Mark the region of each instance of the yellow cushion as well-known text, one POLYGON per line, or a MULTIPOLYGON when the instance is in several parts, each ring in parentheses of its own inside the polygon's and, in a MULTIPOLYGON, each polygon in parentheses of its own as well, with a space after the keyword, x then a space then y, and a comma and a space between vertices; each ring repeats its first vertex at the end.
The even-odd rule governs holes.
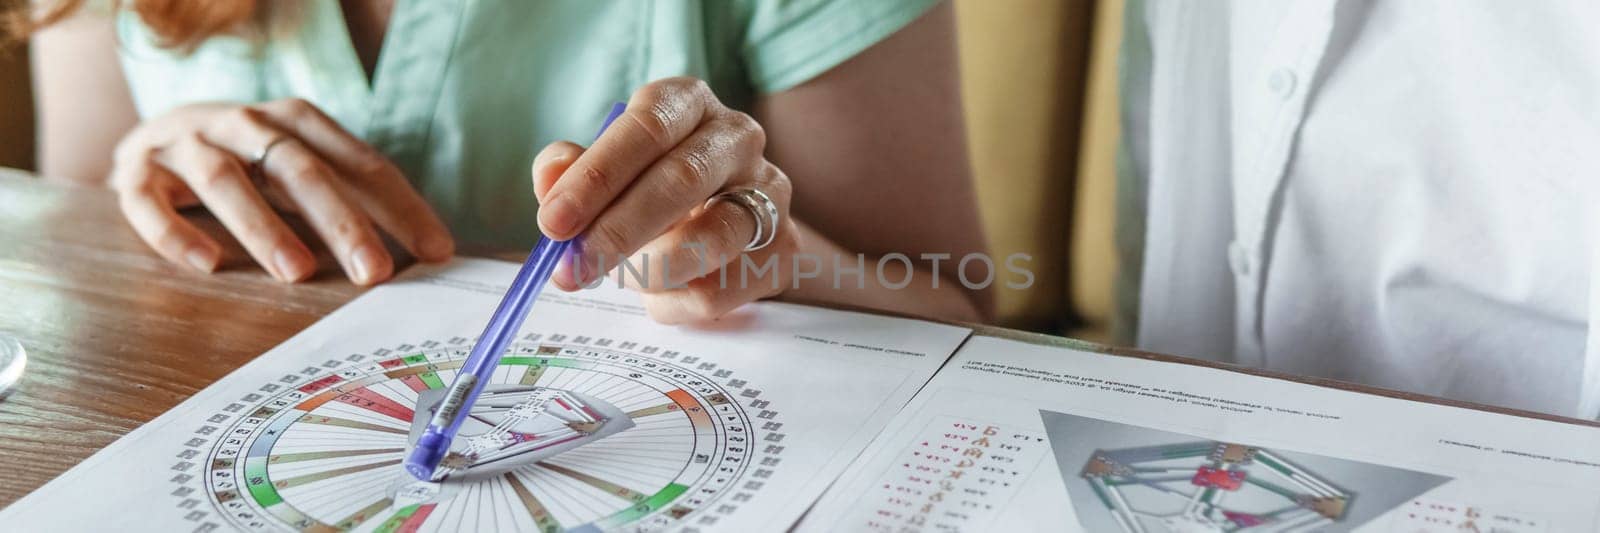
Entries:
MULTIPOLYGON (((979 201, 992 252, 997 258, 1020 252, 1033 256, 1034 287, 1020 291, 997 287, 998 318, 1003 325, 1066 334, 1078 315, 1098 322, 1109 316, 1110 284, 1097 281, 1114 272, 1109 251, 1097 251, 1101 245, 1109 246, 1111 217, 1108 189, 1115 175, 1108 169, 1088 188, 1074 182, 1083 164, 1100 173, 1101 158, 1078 159, 1086 76, 1094 3, 1051 0, 956 0, 956 8, 970 151, 977 180, 979 201), (1092 193, 1074 203, 1074 190, 1092 193), (1095 201, 1105 195, 1104 204, 1075 208, 1095 201), (1075 316, 1071 304, 1075 302, 1083 306, 1075 316), (1075 257, 1069 262, 1069 244, 1075 257)), ((1098 148, 1107 143, 1098 127, 1082 140, 1098 148)))

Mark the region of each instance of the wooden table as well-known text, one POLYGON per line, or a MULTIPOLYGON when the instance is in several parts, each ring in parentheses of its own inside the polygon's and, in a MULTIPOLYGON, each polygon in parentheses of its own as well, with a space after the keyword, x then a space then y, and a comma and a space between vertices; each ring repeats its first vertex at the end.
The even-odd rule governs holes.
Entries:
POLYGON ((12 171, 0 171, 0 330, 20 339, 29 358, 24 378, 0 403, 0 484, 0 508, 14 501, 320 318, 361 292, 329 268, 331 258, 325 256, 323 274, 308 283, 292 285, 277 282, 253 265, 236 245, 225 254, 224 268, 209 277, 165 262, 145 247, 121 217, 113 196, 107 191, 48 182, 12 171))
MULTIPOLYGON (((343 279, 326 253, 321 254, 322 274, 307 283, 291 285, 276 282, 252 264, 235 244, 226 252, 222 271, 208 276, 169 264, 147 250, 123 221, 110 192, 40 180, 19 172, 0 169, 0 330, 18 338, 28 351, 28 368, 20 384, 0 402, 0 496, 0 508, 10 504, 117 439, 309 325, 361 292, 343 279)), ((1111 350, 1119 355, 1216 367, 1330 387, 1577 424, 1600 424, 1441 400, 1325 380, 1308 379, 1129 350, 1111 350)), ((973 326, 978 333, 1042 343, 1092 347, 1077 341, 986 326, 973 326)))

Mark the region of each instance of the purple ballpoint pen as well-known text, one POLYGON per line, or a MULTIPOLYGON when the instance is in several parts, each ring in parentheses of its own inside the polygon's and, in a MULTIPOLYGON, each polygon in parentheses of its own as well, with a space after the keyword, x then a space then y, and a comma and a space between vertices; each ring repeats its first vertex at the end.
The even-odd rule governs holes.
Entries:
MULTIPOLYGON (((418 480, 431 481, 438 466, 487 381, 497 367, 502 355, 516 335, 538 295, 571 245, 572 241, 558 241, 542 236, 519 271, 479 339, 472 349, 416 445, 404 461, 405 469, 418 480)), ((625 110, 625 103, 614 103, 596 138, 625 110)))

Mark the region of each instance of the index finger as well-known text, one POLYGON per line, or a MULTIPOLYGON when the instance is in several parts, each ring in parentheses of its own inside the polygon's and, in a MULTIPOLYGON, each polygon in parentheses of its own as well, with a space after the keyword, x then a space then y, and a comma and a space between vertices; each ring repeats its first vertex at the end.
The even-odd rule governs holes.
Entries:
POLYGON ((694 132, 705 118, 714 97, 704 82, 691 78, 671 78, 651 83, 635 92, 628 104, 627 109, 597 141, 566 170, 547 194, 548 201, 542 205, 538 217, 542 233, 553 239, 564 240, 577 236, 651 164, 694 132))

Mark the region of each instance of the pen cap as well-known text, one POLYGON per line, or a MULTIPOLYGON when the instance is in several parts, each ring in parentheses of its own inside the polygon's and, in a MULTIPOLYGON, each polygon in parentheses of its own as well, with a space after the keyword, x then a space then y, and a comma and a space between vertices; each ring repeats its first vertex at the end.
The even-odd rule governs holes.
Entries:
POLYGON ((421 480, 431 480, 434 472, 448 449, 449 439, 440 433, 428 432, 420 437, 412 453, 408 455, 404 463, 406 470, 415 478, 421 480))

